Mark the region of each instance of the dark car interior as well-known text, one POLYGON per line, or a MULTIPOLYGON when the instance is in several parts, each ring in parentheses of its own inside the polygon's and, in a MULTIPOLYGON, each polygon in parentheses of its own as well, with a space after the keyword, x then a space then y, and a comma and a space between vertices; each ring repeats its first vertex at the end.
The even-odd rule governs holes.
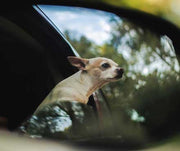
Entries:
MULTIPOLYGON (((41 101, 59 80, 68 76, 75 71, 69 64, 65 58, 69 55, 74 55, 71 48, 53 28, 30 6, 26 6, 24 7, 15 7, 10 11, 2 10, 0 18, 0 39, 1 43, 0 47, 1 53, 1 81, 2 99, 0 112, 2 116, 8 117, 9 128, 12 129, 16 128, 25 118, 32 114, 34 110, 41 101)), ((172 39, 176 50, 180 50, 180 45, 177 37, 179 37, 180 33, 177 27, 170 23, 145 13, 141 13, 137 11, 107 7, 106 5, 93 5, 90 3, 76 3, 74 2, 68 3, 64 1, 57 3, 52 1, 52 4, 57 4, 75 6, 80 6, 90 8, 100 9, 112 12, 121 16, 127 17, 137 24, 147 27, 159 34, 166 34, 172 39)), ((42 3, 46 5, 46 2, 42 3)))
POLYGON ((3 12, 0 17, 0 38, 1 46, 0 44, 1 62, 1 96, 0 115, 8 118, 8 125, 9 129, 13 130, 32 113, 48 93, 54 86, 57 82, 70 75, 74 70, 67 61, 66 57, 69 55, 74 55, 71 50, 71 49, 63 39, 53 31, 52 27, 46 25, 46 28, 43 28, 42 24, 48 24, 41 19, 43 18, 39 18, 38 14, 35 10, 26 8, 28 9, 22 10, 16 9, 10 12, 3 12), (56 43, 56 46, 53 41, 61 41, 56 43))

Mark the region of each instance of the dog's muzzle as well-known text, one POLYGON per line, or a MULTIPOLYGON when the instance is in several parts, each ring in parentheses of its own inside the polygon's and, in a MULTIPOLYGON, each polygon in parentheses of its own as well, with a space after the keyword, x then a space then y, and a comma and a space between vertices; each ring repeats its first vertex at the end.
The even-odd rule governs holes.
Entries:
POLYGON ((117 68, 116 71, 117 72, 117 76, 114 78, 118 78, 116 79, 122 78, 124 71, 124 69, 122 68, 117 68))

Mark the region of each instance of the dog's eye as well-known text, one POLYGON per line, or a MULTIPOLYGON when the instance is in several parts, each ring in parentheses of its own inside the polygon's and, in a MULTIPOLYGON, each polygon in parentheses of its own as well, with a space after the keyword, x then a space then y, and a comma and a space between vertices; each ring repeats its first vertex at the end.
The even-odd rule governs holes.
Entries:
POLYGON ((103 68, 109 68, 110 66, 110 64, 109 63, 105 63, 101 65, 103 68))

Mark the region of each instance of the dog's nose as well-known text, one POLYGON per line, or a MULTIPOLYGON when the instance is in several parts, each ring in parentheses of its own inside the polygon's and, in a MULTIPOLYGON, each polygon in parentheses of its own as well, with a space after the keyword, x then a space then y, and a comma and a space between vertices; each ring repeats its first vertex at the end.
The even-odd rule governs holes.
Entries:
POLYGON ((121 77, 122 77, 123 73, 124 73, 124 69, 119 67, 119 68, 116 69, 117 75, 121 77))

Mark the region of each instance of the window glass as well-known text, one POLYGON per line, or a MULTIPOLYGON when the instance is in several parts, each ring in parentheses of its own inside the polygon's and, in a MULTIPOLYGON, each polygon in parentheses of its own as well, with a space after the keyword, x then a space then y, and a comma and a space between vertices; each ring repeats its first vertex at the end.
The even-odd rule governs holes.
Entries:
MULTIPOLYGON (((106 57, 112 59, 125 69, 124 78, 117 82, 111 83, 103 87, 101 91, 97 92, 96 96, 101 104, 102 116, 102 121, 103 125, 111 125, 114 128, 106 130, 108 131, 116 130, 115 131, 116 136, 130 141, 132 140, 143 143, 146 143, 152 140, 162 139, 179 132, 180 123, 177 119, 180 111, 180 103, 179 99, 180 95, 180 69, 178 57, 175 52, 171 39, 165 35, 158 35, 152 31, 143 27, 137 25, 125 18, 122 18, 114 14, 92 9, 87 9, 76 7, 50 6, 46 5, 39 5, 39 7, 63 34, 81 56, 88 58, 100 56, 106 57)), ((102 126, 105 130, 106 126, 102 126)))

